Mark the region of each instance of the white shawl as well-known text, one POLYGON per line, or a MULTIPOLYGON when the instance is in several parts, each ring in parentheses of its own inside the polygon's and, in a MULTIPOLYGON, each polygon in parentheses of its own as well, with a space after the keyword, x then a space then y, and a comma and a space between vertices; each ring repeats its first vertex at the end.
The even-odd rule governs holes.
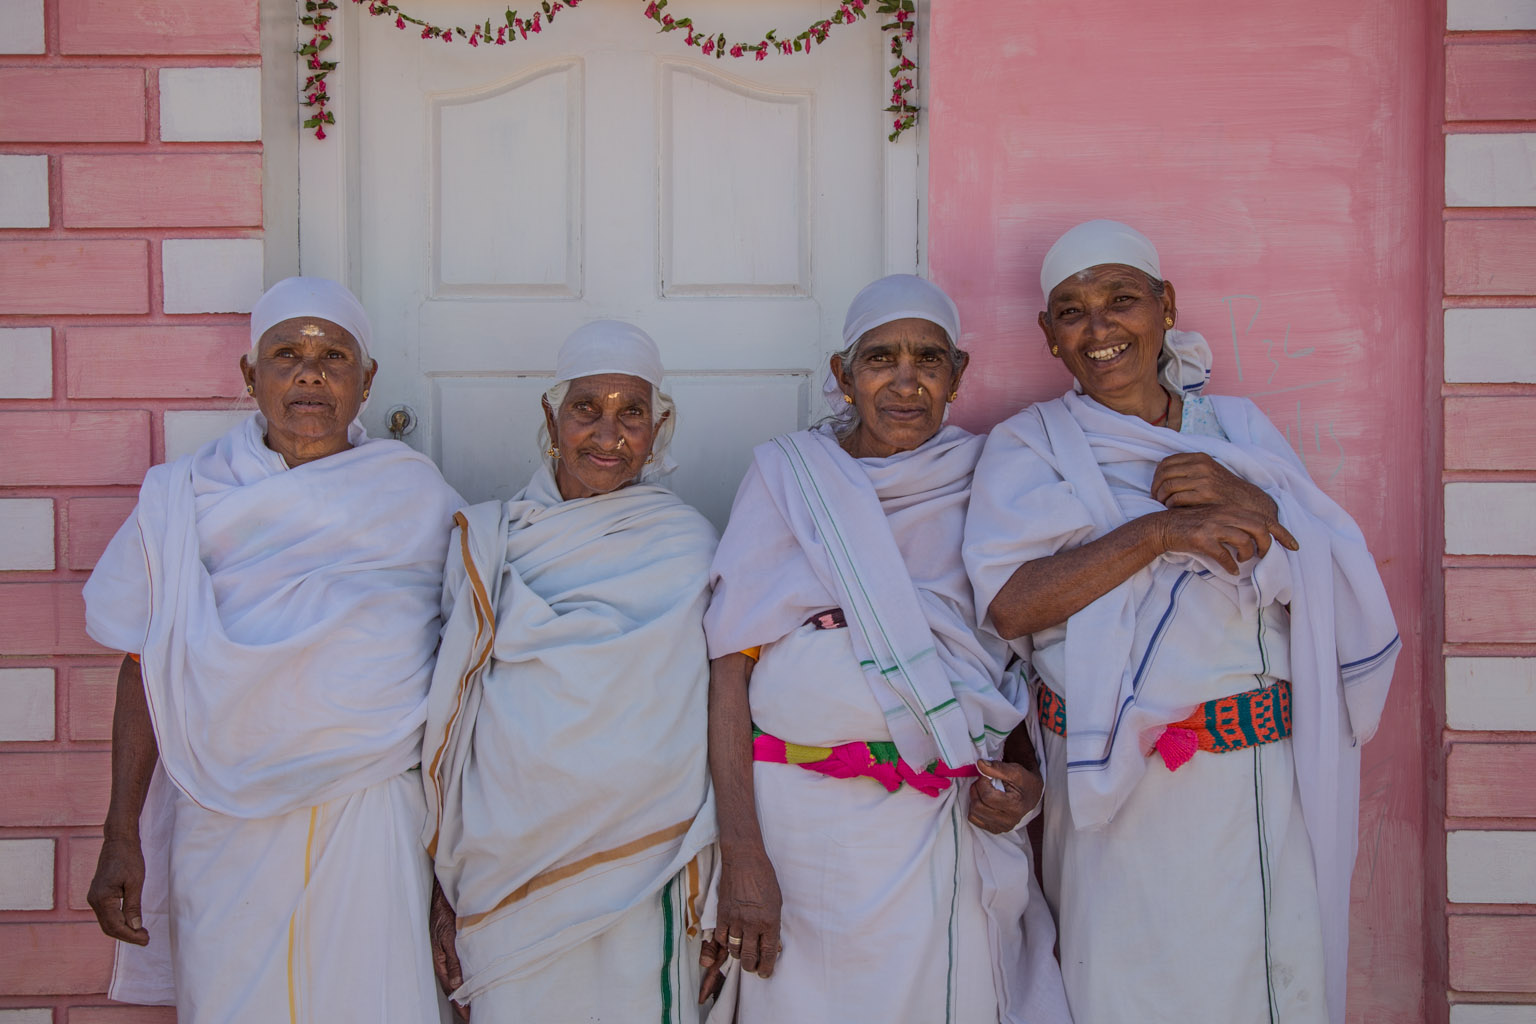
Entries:
POLYGON ((1007 654, 1002 645, 974 630, 970 586, 954 544, 982 439, 948 425, 919 448, 881 459, 854 459, 844 452, 829 428, 787 434, 755 448, 754 461, 738 493, 712 572, 715 591, 705 622, 712 658, 772 642, 802 625, 810 615, 835 606, 843 610, 872 695, 904 760, 919 771, 938 759, 953 768, 973 764, 978 756, 993 756, 1021 715, 998 689, 1007 654))
MULTIPOLYGON (((1250 400, 1224 397, 1210 399, 1230 442, 1157 428, 1072 392, 1029 408, 995 428, 977 470, 964 551, 981 617, 1020 563, 1086 543, 1139 516, 1162 509, 1148 492, 1157 463, 1176 452, 1204 451, 1275 499, 1281 521, 1300 541, 1297 553, 1275 543, 1265 557, 1246 564, 1238 578, 1189 556, 1165 555, 1068 619, 1065 628, 1065 677, 1048 681, 1064 695, 1068 709, 1068 790, 1073 820, 1082 829, 1108 822, 1144 772, 1143 733, 1177 719, 1197 702, 1225 695, 1184 690, 1174 697, 1158 687, 1198 686, 1200 653, 1160 647, 1183 587, 1217 586, 1244 609, 1288 603, 1294 746, 1300 796, 1317 869, 1332 1016, 1342 1021, 1350 881, 1357 841, 1359 747, 1377 728, 1401 641, 1374 561, 1354 521, 1313 483, 1286 441, 1250 400), (1136 485, 1112 489, 1101 466, 1136 485), (1146 671, 1153 659, 1164 663, 1163 671, 1146 671)), ((1064 642, 1042 632, 1036 642, 1064 642)))
POLYGON ((427 839, 444 891, 459 915, 458 949, 466 981, 454 997, 465 1002, 498 982, 526 976, 603 930, 660 888, 715 838, 715 820, 707 766, 707 663, 702 622, 716 537, 708 521, 666 489, 641 483, 589 499, 563 500, 547 466, 512 501, 478 504, 459 513, 444 585, 444 632, 431 692, 423 759, 428 805, 427 839))
POLYGON ((461 503, 430 460, 395 441, 368 438, 353 424, 354 448, 292 469, 263 442, 265 423, 258 413, 190 456, 148 470, 136 509, 107 547, 85 589, 88 633, 106 647, 138 654, 164 772, 194 801, 216 812, 244 818, 271 817, 359 791, 416 765, 437 635, 441 569, 453 510, 461 503))

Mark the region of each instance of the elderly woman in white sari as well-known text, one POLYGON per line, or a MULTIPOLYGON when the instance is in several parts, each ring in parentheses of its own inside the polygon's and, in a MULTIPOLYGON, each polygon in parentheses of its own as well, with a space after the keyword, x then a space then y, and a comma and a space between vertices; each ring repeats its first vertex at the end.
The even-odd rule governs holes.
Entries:
POLYGON ((1023 716, 1004 677, 1005 645, 975 633, 972 595, 958 554, 966 503, 983 440, 943 421, 966 367, 955 305, 938 287, 916 276, 897 275, 875 282, 855 297, 825 391, 838 416, 830 423, 760 445, 738 493, 713 569, 714 595, 705 622, 711 656, 710 759, 719 807, 721 867, 712 941, 705 948, 706 996, 720 981, 714 971, 728 963, 725 995, 743 1024, 861 1021, 1054 1024, 1066 1014, 1044 901, 1028 899, 1034 878, 1022 824, 1038 804, 1039 777, 1013 761, 1008 739, 1023 716))
POLYGON ((648 477, 671 468, 665 452, 677 422, 672 401, 663 391, 659 348, 642 330, 618 321, 597 321, 574 332, 559 350, 555 384, 543 395, 548 460, 515 498, 468 507, 457 515, 444 589, 445 629, 432 689, 423 757, 429 807, 427 839, 442 887, 432 916, 443 984, 480 1024, 531 1021, 696 1021, 698 921, 716 828, 706 761, 707 663, 702 622, 716 534, 700 514, 648 477))
POLYGON ((176 1004, 180 1021, 438 1021, 439 1002, 425 933, 432 874, 418 835, 425 809, 417 765, 438 628, 442 565, 457 497, 430 461, 399 442, 367 438, 356 418, 375 374, 367 315, 348 290, 328 280, 292 277, 272 287, 255 306, 242 374, 261 411, 193 454, 147 472, 136 508, 105 551, 85 588, 87 629, 100 644, 127 653, 119 673, 112 753, 112 789, 101 854, 88 898, 105 933, 121 941, 110 995, 122 1001, 176 1004))
POLYGON ((1051 351, 1077 378, 1074 391, 1031 407, 996 427, 977 468, 964 549, 981 619, 1031 659, 1046 781, 1044 880, 1059 926, 1061 962, 1072 1012, 1081 1021, 1343 1022, 1349 883, 1356 845, 1360 746, 1376 729, 1400 641, 1375 564, 1354 521, 1313 483, 1284 438, 1248 399, 1202 396, 1212 357, 1202 337, 1175 329, 1178 307, 1151 242, 1126 224, 1094 220, 1069 230, 1049 251, 1040 278, 1047 305, 1038 320, 1051 351))

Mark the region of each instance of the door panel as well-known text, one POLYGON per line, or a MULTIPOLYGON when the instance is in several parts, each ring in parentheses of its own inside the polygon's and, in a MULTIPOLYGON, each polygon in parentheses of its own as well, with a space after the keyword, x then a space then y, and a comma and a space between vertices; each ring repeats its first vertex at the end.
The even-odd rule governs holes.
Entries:
MULTIPOLYGON (((436 459, 450 482, 472 501, 513 494, 537 465, 533 434, 559 343, 575 327, 602 316, 631 320, 657 338, 679 408, 674 488, 721 524, 754 444, 820 416, 819 384, 848 303, 859 287, 886 272, 914 270, 917 205, 914 139, 892 146, 884 140, 885 43, 875 21, 840 28, 809 56, 716 60, 654 31, 627 0, 589 0, 535 39, 502 48, 433 44, 349 9, 340 20, 353 99, 337 127, 347 167, 341 191, 348 248, 341 268, 376 321, 381 371, 367 418, 375 431, 395 404, 413 406, 422 422, 408 440, 436 459)), ((825 14, 825 0, 733 1, 704 4, 697 13, 734 38, 805 25, 825 14)), ((335 215, 301 193, 301 229, 334 230, 335 215)), ((436 23, 468 23, 481 7, 450 1, 433 7, 436 23)))

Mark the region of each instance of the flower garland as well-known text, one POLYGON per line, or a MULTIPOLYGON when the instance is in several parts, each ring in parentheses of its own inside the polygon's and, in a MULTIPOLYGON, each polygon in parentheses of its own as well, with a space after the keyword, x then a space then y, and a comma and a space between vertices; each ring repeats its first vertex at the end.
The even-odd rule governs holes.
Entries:
MULTIPOLYGON (((917 64, 908 53, 915 36, 914 0, 841 0, 833 13, 816 21, 796 35, 781 38, 777 30, 767 31, 757 42, 731 41, 725 33, 701 30, 691 17, 676 18, 665 12, 670 0, 644 0, 643 16, 657 25, 662 33, 684 32, 684 45, 697 48, 704 56, 764 59, 770 54, 809 53, 814 45, 824 43, 834 26, 846 25, 867 17, 865 8, 873 5, 875 13, 891 19, 880 26, 890 39, 892 91, 885 111, 895 115, 888 139, 893 142, 916 125, 919 108, 910 101, 917 64)), ((399 5, 385 0, 350 0, 375 17, 393 17, 396 28, 419 27, 421 40, 440 40, 451 44, 457 36, 471 47, 486 45, 503 46, 539 34, 565 8, 577 9, 582 0, 540 0, 529 18, 507 6, 499 19, 490 18, 470 26, 440 26, 405 12, 399 5)), ((335 124, 326 82, 338 63, 322 59, 333 39, 328 29, 338 5, 334 0, 306 0, 300 22, 309 30, 311 39, 297 51, 305 59, 309 73, 303 85, 303 105, 314 112, 302 124, 319 139, 325 139, 325 126, 335 124)))

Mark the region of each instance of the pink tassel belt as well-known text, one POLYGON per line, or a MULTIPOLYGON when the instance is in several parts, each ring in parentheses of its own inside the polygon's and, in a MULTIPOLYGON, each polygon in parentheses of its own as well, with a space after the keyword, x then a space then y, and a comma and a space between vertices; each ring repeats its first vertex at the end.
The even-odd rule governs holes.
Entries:
POLYGON ((974 765, 951 768, 937 760, 922 771, 916 771, 900 757, 895 744, 888 741, 851 742, 831 747, 810 746, 788 742, 763 732, 754 725, 753 730, 754 760, 759 762, 791 764, 835 778, 869 777, 880 783, 890 792, 896 792, 904 783, 929 796, 936 797, 951 785, 951 779, 979 777, 979 773, 974 765))
MULTIPOLYGON (((1219 754, 1286 739, 1292 734, 1291 684, 1283 679, 1268 687, 1258 688, 1203 703, 1187 719, 1168 725, 1150 745, 1160 753, 1170 771, 1176 770, 1189 760, 1198 749, 1219 754)), ((1041 682, 1037 687, 1036 702, 1042 726, 1063 737, 1067 735, 1066 703, 1063 697, 1041 682)))

